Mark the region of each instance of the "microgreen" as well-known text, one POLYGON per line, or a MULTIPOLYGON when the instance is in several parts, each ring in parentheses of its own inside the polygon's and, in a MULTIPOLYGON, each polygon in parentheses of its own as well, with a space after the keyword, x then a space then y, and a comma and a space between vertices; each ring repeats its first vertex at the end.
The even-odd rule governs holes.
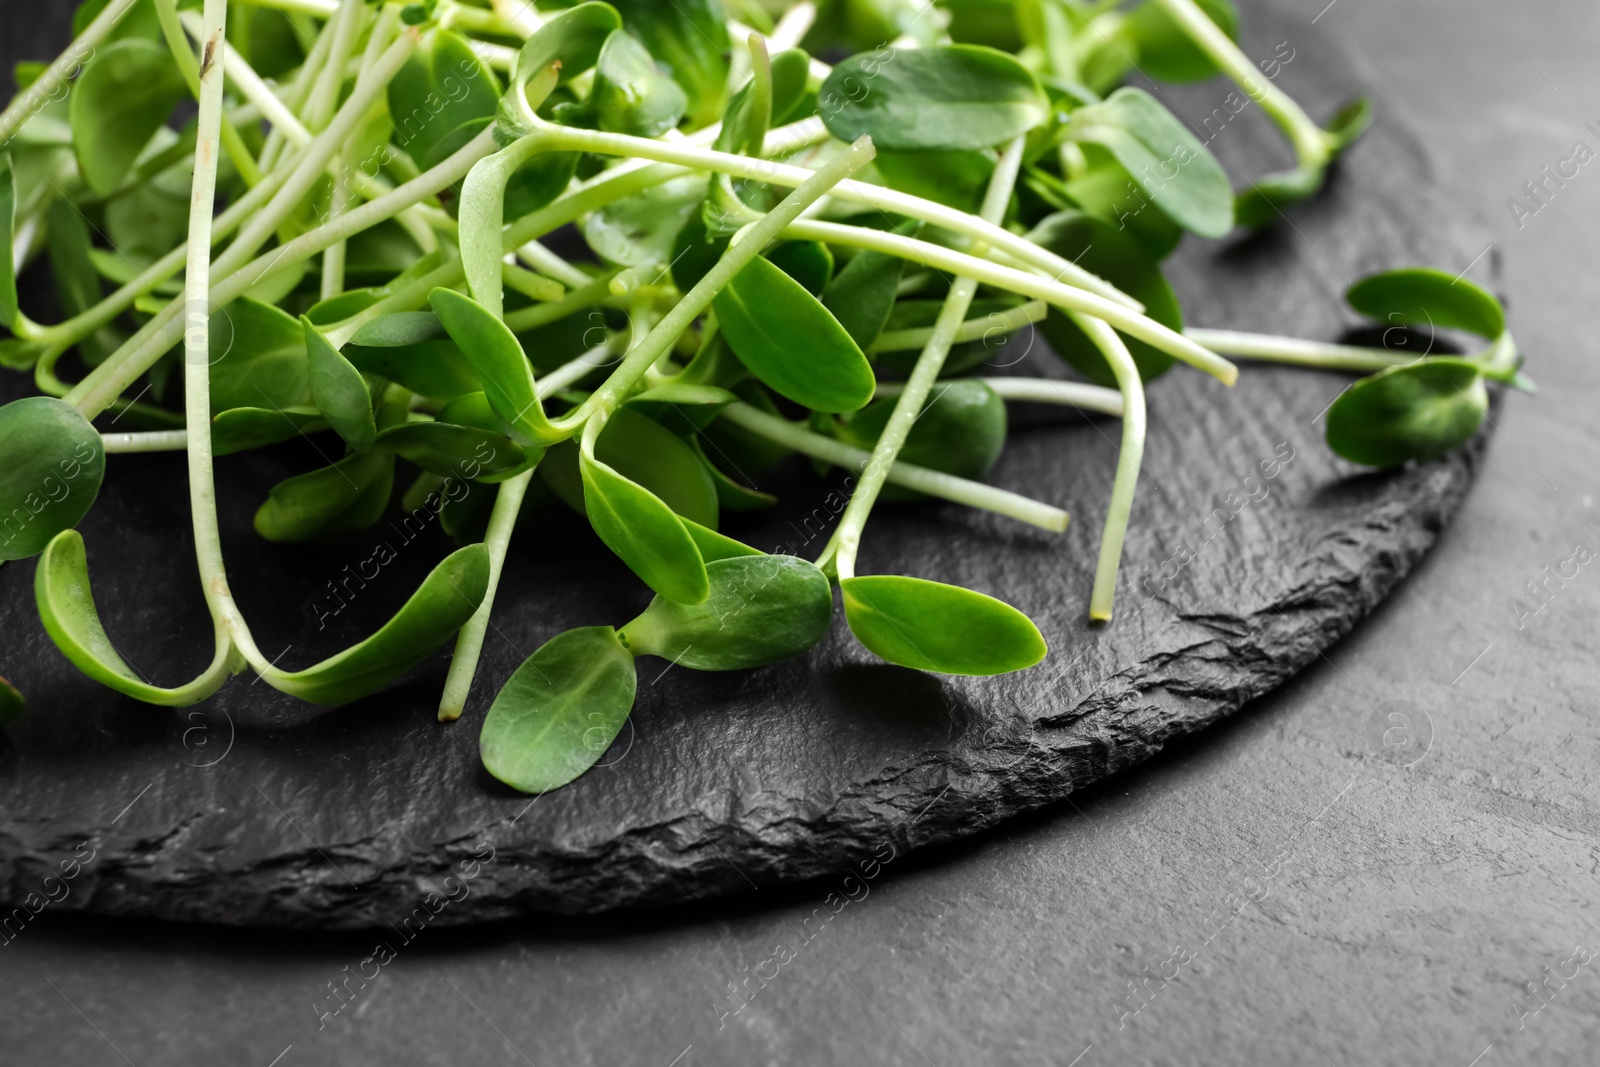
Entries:
MULTIPOLYGON (((544 644, 504 682, 481 725, 480 753, 491 775, 528 793, 560 788, 600 760, 633 711, 638 655, 697 670, 748 670, 803 654, 830 632, 837 583, 848 628, 870 654, 909 669, 976 676, 1024 670, 1048 655, 1044 634, 1014 606, 935 578, 855 573, 878 503, 931 497, 1061 532, 1065 510, 988 483, 1006 444, 1010 400, 1071 403, 1123 423, 1087 614, 1109 621, 1147 432, 1144 384, 1182 361, 1230 385, 1238 369, 1222 355, 1365 374, 1327 410, 1328 444, 1350 461, 1379 468, 1441 456, 1479 431, 1493 382, 1531 389, 1499 301, 1471 282, 1426 269, 1389 270, 1350 287, 1350 306, 1395 336, 1384 349, 1190 327, 1161 267, 1181 239, 1269 223, 1318 190, 1371 115, 1359 100, 1321 129, 1238 49, 1239 19, 1229 0, 949 5, 952 18, 899 19, 887 4, 827 4, 805 40, 832 68, 792 45, 804 8, 775 24, 753 4, 732 24, 718 0, 619 0, 506 12, 455 3, 321 5, 113 0, 81 8, 74 48, 18 72, 23 89, 0 113, 0 365, 32 372, 41 393, 0 407, 0 561, 36 556, 35 597, 47 634, 87 677, 137 700, 176 707, 207 698, 246 667, 274 688, 315 703, 342 704, 387 686, 457 635, 438 715, 448 722, 468 709, 482 647, 500 579, 536 476, 654 596, 633 621, 548 634, 541 619, 519 622, 512 643, 544 644), (323 459, 281 473, 253 517, 263 539, 314 546, 426 508, 459 544, 371 637, 297 672, 264 657, 229 586, 216 489, 218 459, 306 437, 323 459), (199 579, 214 623, 212 662, 193 680, 166 688, 141 677, 116 652, 94 605, 82 525, 115 453, 184 450, 199 579), (1234 193, 1226 172, 1160 95, 1124 84, 1138 64, 1141 85, 1228 76, 1283 129, 1296 165, 1234 193), (795 455, 848 473, 848 500, 816 564, 743 543, 738 513, 777 504, 768 473, 795 455), (1082 381, 966 377, 994 355, 994 343, 1034 324, 1082 381), (52 274, 63 320, 42 325, 18 308, 16 273, 37 263, 52 274), (1476 335, 1485 347, 1464 357, 1432 344, 1436 330, 1476 335), (542 243, 572 225, 573 244, 542 243)), ((17 715, 21 697, 0 680, 0 723, 17 715)))

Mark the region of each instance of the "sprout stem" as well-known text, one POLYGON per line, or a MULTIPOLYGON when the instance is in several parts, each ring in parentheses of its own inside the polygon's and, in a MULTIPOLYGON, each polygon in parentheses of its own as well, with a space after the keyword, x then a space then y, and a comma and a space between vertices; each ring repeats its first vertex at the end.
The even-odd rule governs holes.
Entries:
POLYGON ((64 82, 75 75, 81 65, 93 55, 94 50, 138 0, 111 0, 104 9, 25 91, 19 94, 0 114, 0 149, 5 148, 21 127, 44 107, 64 82))
POLYGON ((1107 323, 1087 315, 1070 313, 1074 321, 1100 350, 1108 362, 1122 394, 1124 407, 1122 441, 1102 535, 1090 605, 1090 621, 1105 622, 1111 619, 1121 555, 1142 460, 1146 433, 1146 414, 1142 382, 1137 366, 1122 339, 1107 323))
MULTIPOLYGON (((1045 318, 1049 307, 1045 302, 1035 300, 1005 311, 992 313, 980 319, 966 320, 956 331, 952 339, 954 344, 986 339, 993 333, 1009 333, 1045 318)), ((869 348, 871 353, 921 349, 933 335, 933 327, 881 332, 869 348)))
POLYGON ((1271 80, 1261 77, 1254 64, 1240 49, 1193 0, 1156 0, 1191 41, 1251 99, 1260 105, 1282 130, 1293 146, 1300 166, 1308 170, 1320 170, 1327 165, 1332 153, 1332 140, 1288 94, 1279 89, 1271 80))
MULTIPOLYGON (((978 282, 970 277, 960 277, 952 285, 928 339, 886 425, 881 432, 840 521, 823 552, 819 565, 835 571, 841 582, 852 577, 864 527, 892 466, 924 407, 977 291, 978 282)), ((1019 136, 1006 146, 995 166, 981 208, 982 218, 995 223, 1003 217, 1020 170, 1025 138, 1019 136)))
MULTIPOLYGON (((1059 405, 1120 417, 1124 409, 1122 394, 1116 390, 1079 382, 1040 378, 1008 377, 949 378, 945 381, 976 381, 987 384, 1001 399, 1059 405)), ((877 396, 895 396, 902 392, 904 383, 881 383, 877 390, 877 396)))
MULTIPOLYGON (((897 460, 888 467, 887 482, 945 500, 1001 515, 1054 532, 1066 530, 1069 514, 1060 508, 999 488, 897 460)), ((840 467, 861 472, 871 463, 872 454, 739 402, 724 407, 720 417, 776 443, 840 467)))
POLYGON ((922 240, 893 233, 836 223, 805 219, 793 223, 784 231, 787 236, 879 251, 1049 303, 1060 308, 1090 315, 1187 363, 1231 386, 1237 379, 1237 367, 1184 336, 1126 306, 1090 292, 922 240))

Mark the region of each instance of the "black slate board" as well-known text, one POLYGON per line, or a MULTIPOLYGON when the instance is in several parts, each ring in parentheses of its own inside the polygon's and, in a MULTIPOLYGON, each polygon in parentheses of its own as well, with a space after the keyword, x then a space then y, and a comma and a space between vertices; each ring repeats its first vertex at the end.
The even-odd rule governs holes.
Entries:
MULTIPOLYGON (((919 574, 980 588, 1015 603, 1038 621, 1054 652, 1043 665, 1019 675, 983 680, 933 678, 874 662, 841 625, 806 659, 746 674, 704 676, 644 659, 634 718, 597 771, 533 804, 489 779, 476 762, 476 727, 493 692, 524 655, 561 628, 628 619, 646 600, 640 586, 559 507, 526 521, 513 552, 474 701, 460 724, 433 722, 444 654, 391 690, 342 710, 317 711, 242 677, 202 708, 168 712, 121 699, 81 679, 50 644, 33 614, 31 563, 0 568, 0 669, 30 697, 29 716, 0 735, 0 901, 229 924, 319 928, 472 923, 539 911, 586 912, 707 897, 844 870, 887 854, 983 831, 1011 814, 1053 802, 1228 714, 1314 660, 1381 600, 1436 539, 1468 489, 1483 440, 1440 462, 1381 476, 1333 460, 1321 442, 1320 414, 1344 384, 1337 376, 1251 367, 1234 391, 1180 368, 1150 389, 1152 429, 1124 567, 1118 620, 1101 631, 1084 622, 1099 524, 1112 473, 1118 427, 1043 409, 1014 409, 1015 433, 993 481, 1070 507, 1075 525, 1058 538, 989 516, 935 504, 884 508, 869 529, 860 570, 919 574), (1224 524, 1207 518, 1231 493, 1255 496, 1224 524), (45 878, 75 856, 71 881, 45 878)), ((1346 278, 1410 262, 1463 268, 1482 242, 1435 212, 1426 162, 1380 107, 1380 121, 1323 198, 1265 237, 1184 248, 1170 272, 1194 323, 1332 338, 1353 323, 1337 299, 1346 278)), ((317 461, 309 448, 285 448, 220 466, 231 580, 264 649, 293 668, 359 637, 395 608, 447 546, 437 532, 378 531, 328 555, 259 543, 248 516, 273 482, 317 461), (325 619, 329 584, 383 540, 400 552, 344 611, 325 619)), ((171 457, 114 457, 106 493, 82 528, 106 627, 130 663, 167 685, 192 676, 209 657, 209 628, 194 580, 181 463, 171 457)), ((815 554, 822 518, 796 505, 728 530, 762 548, 815 554)), ((1356 91, 1337 56, 1306 49, 1284 80, 1319 115, 1356 91)), ((1236 175, 1282 155, 1258 116, 1241 114, 1211 144, 1236 175)), ((1225 105, 1228 89, 1217 83, 1176 94, 1180 113, 1199 117, 1225 105)), ((1019 370, 1055 374, 1041 341, 1019 370)))

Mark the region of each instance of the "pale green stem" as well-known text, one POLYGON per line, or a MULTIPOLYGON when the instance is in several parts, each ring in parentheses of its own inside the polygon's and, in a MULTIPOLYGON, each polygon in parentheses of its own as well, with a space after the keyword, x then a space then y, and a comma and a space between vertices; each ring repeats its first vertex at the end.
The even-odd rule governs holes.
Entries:
MULTIPOLYGON (((160 29, 171 54, 193 97, 198 100, 199 90, 198 63, 179 19, 174 0, 153 0, 160 29)), ((225 117, 220 130, 221 145, 248 186, 259 184, 262 176, 255 159, 249 152, 233 123, 225 117)))
MULTIPOLYGON (((862 534, 890 469, 922 412, 975 295, 979 283, 964 276, 953 282, 930 335, 879 437, 842 516, 818 564, 836 573, 841 582, 853 577, 862 534)), ((996 163, 980 211, 980 217, 992 223, 1002 219, 1019 173, 1025 140, 1020 136, 1007 145, 996 163)))
MULTIPOLYGON (((1016 307, 964 322, 956 331, 952 339, 954 344, 987 339, 995 333, 1008 334, 1027 325, 1041 321, 1046 317, 1048 306, 1045 302, 1035 300, 1016 307)), ((875 353, 921 349, 933 335, 933 327, 884 331, 870 344, 870 352, 875 353)))
POLYGON ((1107 323, 1087 315, 1071 313, 1072 319, 1100 350, 1110 367, 1123 397, 1123 432, 1113 484, 1102 535, 1090 603, 1091 621, 1106 622, 1111 618, 1121 555, 1142 460, 1146 433, 1146 411, 1142 382, 1137 366, 1122 339, 1107 323))
POLYGON ((1276 362, 1304 367, 1343 371, 1370 372, 1417 362, 1420 356, 1385 350, 1234 331, 1190 328, 1184 330, 1185 336, 1214 351, 1239 358, 1276 362))
MULTIPOLYGON (((503 284, 527 297, 540 303, 550 303, 561 300, 567 293, 566 287, 546 275, 531 271, 512 263, 503 263, 501 268, 503 284)), ((585 275, 585 285, 589 280, 589 276, 585 275)))
MULTIPOLYGON (((680 334, 710 305, 712 299, 804 209, 846 177, 871 161, 875 153, 869 138, 864 137, 839 154, 786 197, 760 221, 739 232, 713 267, 627 356, 599 388, 563 419, 553 420, 554 427, 570 435, 596 416, 598 427, 641 377, 672 347, 680 334)), ((440 707, 441 720, 458 716, 470 692, 496 591, 495 581, 507 544, 488 542, 492 576, 483 603, 460 631, 440 707)), ((564 131, 546 126, 501 151, 495 162, 499 168, 513 168, 534 150, 561 150, 564 131)), ((479 282, 472 291, 479 303, 500 315, 499 272, 475 272, 473 264, 466 264, 468 276, 478 273, 479 282)), ((502 231, 499 219, 486 214, 473 221, 499 237, 502 231)), ((501 484, 501 496, 526 490, 514 487, 515 478, 501 484)), ((514 524, 516 509, 509 509, 505 522, 514 524)), ((502 511, 498 497, 490 526, 502 511)), ((468 234, 469 216, 463 218, 463 235, 468 234)), ((497 198, 491 207, 499 209, 497 198)))
MULTIPOLYGON (((346 239, 397 213, 402 208, 433 195, 458 180, 494 147, 492 130, 485 130, 447 160, 385 196, 361 205, 238 269, 212 287, 212 301, 219 307, 235 299, 271 271, 313 256, 336 241, 346 239)), ((66 399, 91 417, 101 411, 162 356, 183 331, 176 321, 180 302, 173 301, 148 323, 142 339, 124 346, 74 388, 66 399)))
MULTIPOLYGON (((184 324, 185 419, 190 426, 209 427, 210 409, 208 296, 219 132, 223 121, 223 71, 215 48, 225 36, 227 0, 204 0, 201 48, 208 60, 200 69, 195 159, 189 210, 185 295, 190 310, 184 324)), ((187 440, 189 486, 197 563, 203 591, 216 628, 217 651, 212 665, 227 670, 230 644, 248 657, 252 647, 229 590, 218 528, 210 433, 196 433, 187 440)))
MULTIPOLYGON (((1069 515, 1064 510, 1003 489, 897 460, 888 469, 887 480, 892 484, 930 496, 1001 515, 1054 532, 1066 530, 1069 515)), ((723 408, 720 416, 733 424, 790 449, 845 469, 861 472, 870 464, 872 457, 870 452, 813 432, 806 428, 742 403, 734 403, 723 408)))
POLYGON ((1051 304, 1066 310, 1090 315, 1189 364, 1230 386, 1238 379, 1236 366, 1151 318, 1098 295, 1033 274, 907 236, 863 227, 807 219, 795 222, 785 229, 786 236, 879 251, 1051 304))
POLYGON ((596 411, 611 411, 649 368, 670 351, 679 336, 709 307, 712 299, 814 201, 838 185, 851 173, 870 162, 875 153, 870 139, 864 136, 818 169, 759 221, 739 231, 717 263, 661 320, 640 343, 632 349, 614 374, 574 412, 554 423, 558 428, 573 430, 596 411))
POLYGON ((557 300, 507 313, 505 321, 514 332, 522 332, 560 320, 594 305, 610 295, 610 283, 617 273, 617 269, 610 269, 581 287, 570 290, 557 300))
MULTIPOLYGON (((321 300, 328 300, 344 292, 344 279, 346 262, 347 242, 341 239, 323 250, 319 294, 321 300)), ((328 217, 334 220, 347 209, 350 198, 350 187, 348 183, 335 178, 331 192, 328 217)), ((335 171, 339 170, 345 158, 341 153, 334 157, 335 171)))
POLYGON ((121 454, 186 450, 188 434, 186 429, 165 430, 167 431, 103 433, 101 437, 103 451, 108 454, 121 454))
MULTIPOLYGON (((137 0, 112 0, 105 8, 26 90, 18 95, 0 114, 0 150, 6 146, 22 126, 49 102, 56 92, 92 55, 95 49, 106 37, 137 0)), ((12 14, 7 20, 20 18, 20 14, 12 14)))
POLYGON ((1260 105, 1282 130, 1291 142, 1300 165, 1309 170, 1319 170, 1327 165, 1332 152, 1332 140, 1290 96, 1264 77, 1240 49, 1193 0, 1156 0, 1191 41, 1251 99, 1260 105))
MULTIPOLYGON (((1046 249, 977 216, 924 199, 860 181, 847 180, 832 189, 829 196, 927 222, 1006 252, 1063 282, 1057 283, 1087 291, 1131 309, 1140 309, 1138 302, 1087 270, 1046 249)), ((675 143, 612 133, 560 127, 562 147, 608 155, 628 156, 674 164, 696 170, 710 170, 754 181, 792 187, 800 186, 813 172, 803 167, 675 143)))
POLYGON ((439 722, 450 722, 460 717, 470 691, 512 533, 534 471, 530 470, 504 481, 499 486, 485 538, 489 561, 489 575, 486 593, 477 611, 459 631, 437 716, 439 722))
POLYGON ((343 0, 334 18, 334 32, 326 53, 309 57, 307 61, 319 61, 321 66, 302 112, 302 120, 307 129, 318 132, 326 126, 338 101, 340 85, 343 80, 342 67, 352 51, 358 29, 367 6, 364 0, 343 0))
POLYGON ((522 243, 516 253, 534 268, 567 286, 576 288, 586 285, 593 277, 568 262, 536 240, 532 240, 522 243))
MULTIPOLYGON (((976 381, 987 384, 1001 399, 1058 405, 1120 417, 1124 409, 1123 398, 1118 390, 1083 383, 1041 378, 1007 377, 954 378, 946 381, 976 381)), ((903 382, 880 383, 876 396, 897 396, 902 392, 903 382)))

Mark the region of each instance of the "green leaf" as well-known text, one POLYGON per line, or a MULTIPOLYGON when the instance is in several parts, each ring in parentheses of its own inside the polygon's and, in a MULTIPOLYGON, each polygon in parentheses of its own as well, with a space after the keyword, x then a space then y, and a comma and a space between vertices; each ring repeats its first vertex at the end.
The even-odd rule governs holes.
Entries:
POLYGON ((723 336, 748 369, 775 391, 806 407, 823 412, 857 411, 870 400, 877 385, 870 364, 847 332, 816 297, 765 258, 756 257, 714 298, 713 307, 723 336))
POLYGON ((799 283, 811 294, 821 296, 833 273, 834 259, 831 251, 821 242, 805 240, 790 240, 777 243, 764 253, 766 259, 799 283))
POLYGON ((16 185, 10 154, 0 154, 0 249, 9 250, 0 257, 0 325, 8 329, 14 329, 19 309, 13 256, 10 251, 14 246, 14 224, 16 197, 16 185))
POLYGON ((683 90, 688 101, 690 126, 695 128, 715 122, 722 114, 728 79, 730 44, 721 0, 676 0, 666 5, 657 0, 618 0, 615 6, 621 15, 625 29, 641 40, 649 52, 683 90))
POLYGON ((165 706, 187 706, 210 694, 187 686, 171 690, 150 684, 124 662, 103 629, 92 594, 83 539, 75 530, 65 530, 51 540, 38 561, 34 577, 35 601, 45 631, 70 662, 91 679, 137 700, 165 706))
MULTIPOLYGON (((714 484, 690 446, 682 438, 637 410, 626 407, 612 414, 595 443, 595 458, 619 474, 651 492, 677 514, 713 529, 718 525, 717 495, 714 484)), ((707 402, 710 415, 725 401, 719 396, 711 396, 707 402)))
POLYGON ((270 679, 276 687, 305 701, 324 706, 341 705, 371 694, 428 658, 476 612, 488 590, 489 568, 488 550, 480 543, 457 550, 440 562, 395 615, 366 640, 301 672, 280 672, 270 679))
MULTIPOLYGON (((1138 69, 1146 76, 1159 81, 1180 84, 1202 81, 1219 74, 1218 68, 1192 41, 1157 2, 1148 0, 1129 13, 1124 24, 1137 46, 1138 69)), ((1239 34, 1239 15, 1230 0, 1197 0, 1199 8, 1231 39, 1237 41, 1239 34)))
POLYGON ((835 67, 820 89, 819 102, 823 121, 833 135, 848 144, 866 133, 881 151, 970 150, 998 145, 1044 122, 1049 113, 1044 93, 1033 74, 1011 55, 979 46, 957 45, 914 49, 887 49, 854 55, 835 67))
POLYGON ((1134 185, 1133 177, 1108 150, 1094 144, 1084 144, 1082 148, 1087 166, 1065 183, 1042 171, 1030 170, 1024 180, 1025 187, 1038 195, 1056 210, 1082 210, 1126 230, 1148 248, 1156 258, 1165 259, 1181 241, 1185 230, 1134 185))
POLYGON ((632 657, 611 627, 586 627, 563 632, 545 643, 514 672, 491 705, 480 734, 480 754, 484 767, 497 779, 525 793, 544 793, 574 781, 600 759, 621 730, 634 704, 637 674, 632 657))
POLYGON ((1419 329, 1445 328, 1463 330, 1493 341, 1506 330, 1504 308, 1493 295, 1469 280, 1428 268, 1406 268, 1372 275, 1357 282, 1348 289, 1345 297, 1353 309, 1382 323, 1402 325, 1419 329))
POLYGON ((991 675, 1024 669, 1042 661, 1049 648, 1033 623, 1025 615, 1001 601, 964 588, 907 576, 855 576, 840 582, 847 622, 864 646, 887 661, 920 670, 959 675, 991 675))
POLYGON ((1327 442, 1336 454, 1357 463, 1378 468, 1395 467, 1409 460, 1426 461, 1443 455, 1468 441, 1481 425, 1488 408, 1488 393, 1478 367, 1467 360, 1431 359, 1419 363, 1390 368, 1356 382, 1334 402, 1327 414, 1327 442))
POLYGON ((537 394, 533 370, 515 336, 504 322, 468 297, 449 289, 437 288, 430 295, 430 303, 440 321, 479 376, 483 391, 507 433, 521 445, 544 445, 566 438, 549 423, 537 394))
POLYGON ((633 35, 618 29, 608 36, 596 63, 594 83, 589 102, 601 130, 643 137, 656 137, 677 126, 684 114, 688 101, 678 84, 659 71, 649 51, 633 35))
POLYGON ((1205 237, 1223 237, 1234 224, 1234 197, 1225 171, 1200 140, 1166 108, 1143 90, 1124 86, 1099 103, 1084 106, 1071 113, 1066 129, 1073 140, 1101 145, 1115 157, 1152 201, 1182 227, 1205 237))
MULTIPOLYGON (((1147 316, 1179 333, 1183 328, 1182 308, 1153 255, 1134 236, 1110 223, 1079 212, 1061 212, 1045 217, 1028 236, 1030 240, 1100 276, 1145 305, 1147 316)), ((1067 314, 1052 306, 1040 328, 1055 352, 1091 381, 1109 388, 1117 388, 1116 379, 1102 353, 1067 314)), ((1173 357, 1138 339, 1123 337, 1144 381, 1155 379, 1174 364, 1173 357)))
POLYGON ((9 682, 5 678, 0 678, 0 728, 20 719, 26 710, 25 700, 20 692, 9 682))
POLYGON ((692 174, 673 178, 633 195, 616 200, 585 217, 581 226, 587 243, 602 258, 617 265, 642 267, 673 262, 675 242, 688 223, 697 217, 706 193, 707 182, 705 176, 692 174))
MULTIPOLYGON (((714 482, 719 509, 731 511, 749 511, 765 509, 779 503, 776 496, 753 488, 727 474, 707 456, 701 438, 696 438, 690 442, 714 482)), ((701 542, 702 555, 706 553, 706 545, 701 542)), ((720 453, 721 449, 711 446, 720 453)))
POLYGON ((83 177, 92 191, 103 197, 121 183, 152 136, 163 127, 179 100, 187 95, 187 88, 166 48, 145 40, 121 40, 100 48, 73 84, 69 107, 74 147, 83 177))
POLYGON ((971 214, 978 213, 996 162, 995 154, 989 150, 956 151, 878 152, 873 165, 890 188, 935 201, 971 214))
POLYGON ((94 503, 104 477, 104 454, 99 434, 75 408, 56 398, 35 396, 20 399, 0 407, 0 442, 4 442, 5 463, 0 464, 0 561, 24 559, 41 552, 57 534, 77 525, 94 503))
POLYGON ((657 596, 642 614, 622 628, 619 637, 636 655, 652 654, 694 670, 714 671, 753 668, 788 658, 808 650, 826 635, 831 621, 833 602, 830 582, 816 566, 795 556, 758 554, 725 558, 706 564, 710 593, 704 602, 688 606, 657 596))
POLYGON ((394 129, 394 142, 405 150, 418 164, 425 166, 432 150, 448 134, 470 120, 492 120, 501 94, 496 77, 460 34, 435 27, 429 31, 387 87, 388 110, 394 129))
MULTIPOLYGON (((50 206, 48 250, 51 268, 63 316, 69 318, 82 314, 99 303, 103 295, 99 274, 94 265, 89 225, 81 211, 69 199, 56 199, 50 206)), ((122 340, 113 330, 98 330, 78 342, 78 351, 85 363, 97 367, 122 340)))
POLYGON ((704 561, 692 537, 670 507, 661 498, 622 475, 603 462, 580 454, 579 462, 586 513, 599 538, 651 588, 671 599, 686 603, 701 603, 709 593, 704 561))
POLYGON ((561 61, 560 80, 567 81, 594 67, 603 46, 610 34, 621 26, 621 19, 614 7, 603 2, 586 2, 546 17, 542 25, 523 45, 513 65, 512 83, 520 86, 537 75, 553 62, 561 61))
POLYGON ((211 404, 213 413, 234 408, 260 407, 285 408, 311 406, 312 402, 309 365, 304 331, 296 319, 276 307, 242 297, 212 316, 209 338, 211 363, 211 404))
POLYGON ((373 444, 377 434, 370 392, 359 371, 326 340, 308 318, 301 316, 301 322, 309 360, 309 386, 316 405, 330 426, 358 453, 367 451, 373 444))
MULTIPOLYGON (((995 465, 1004 447, 1007 434, 1007 414, 1004 402, 987 383, 973 379, 938 382, 917 418, 897 458, 903 462, 945 472, 971 480, 979 480, 995 465)), ((874 449, 900 398, 887 396, 841 422, 837 432, 838 439, 868 451, 874 449)), ((887 484, 881 493, 885 499, 922 499, 921 494, 887 484)))
MULTIPOLYGON (((882 331, 894 307, 905 262, 901 257, 873 251, 860 251, 840 270, 823 293, 822 302, 861 350, 866 351, 882 331)), ((896 232, 913 236, 921 224, 914 223, 909 226, 897 227, 896 232)))
POLYGON ((278 409, 245 407, 225 410, 213 416, 211 426, 213 454, 222 456, 263 447, 327 428, 328 424, 317 409, 307 407, 278 409))
POLYGON ((724 559, 763 555, 761 551, 716 531, 709 529, 680 516, 680 520, 691 535, 707 564, 724 559))
POLYGON ((341 351, 359 371, 394 381, 421 395, 445 402, 482 389, 476 372, 435 315, 431 311, 396 312, 377 318, 360 328, 341 351))
POLYGON ((372 526, 381 516, 393 491, 394 455, 383 451, 370 451, 364 454, 349 456, 332 465, 286 479, 274 486, 254 517, 255 529, 268 541, 283 542, 310 541, 372 526))
POLYGON ((475 479, 521 470, 541 453, 537 450, 531 458, 515 443, 500 433, 468 425, 458 425, 443 421, 411 422, 386 429, 376 436, 377 443, 424 470, 437 474, 475 479))

